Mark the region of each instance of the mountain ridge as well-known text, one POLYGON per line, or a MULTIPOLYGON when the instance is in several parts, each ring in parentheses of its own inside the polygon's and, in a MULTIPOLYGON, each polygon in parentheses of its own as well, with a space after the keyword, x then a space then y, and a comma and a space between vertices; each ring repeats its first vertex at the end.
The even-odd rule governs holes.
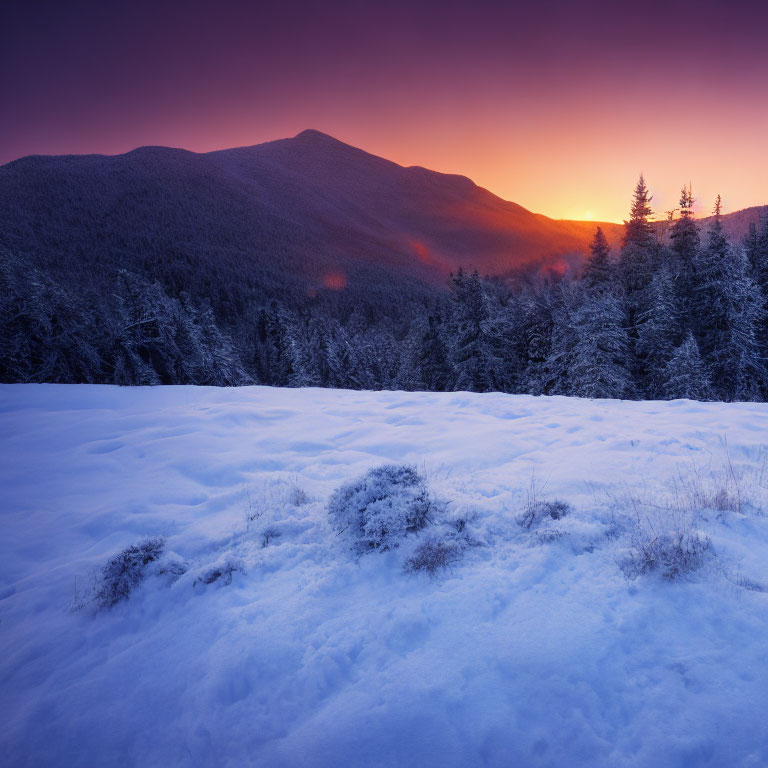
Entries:
MULTIPOLYGON (((77 257, 99 266, 127 267, 156 258, 187 263, 209 260, 217 270, 239 272, 245 279, 271 283, 288 275, 308 291, 332 284, 370 284, 372 280, 409 281, 441 285, 459 266, 502 276, 534 271, 560 273, 579 268, 596 227, 601 226, 615 249, 624 227, 617 223, 553 219, 501 198, 462 175, 437 172, 418 166, 402 166, 311 128, 295 136, 249 146, 198 153, 178 147, 144 146, 119 155, 31 155, 0 166, 0 243, 45 264, 77 257)), ((758 207, 723 216, 726 228, 743 230, 765 210, 758 207)))

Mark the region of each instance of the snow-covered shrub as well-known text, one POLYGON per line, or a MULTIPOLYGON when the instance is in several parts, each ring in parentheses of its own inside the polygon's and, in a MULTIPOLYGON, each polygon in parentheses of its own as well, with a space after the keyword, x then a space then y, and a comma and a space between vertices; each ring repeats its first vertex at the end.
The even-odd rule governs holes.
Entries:
POLYGON ((265 548, 269 545, 270 541, 278 538, 282 535, 280 530, 273 526, 268 526, 261 531, 262 541, 262 547, 265 548))
POLYGON ((529 501, 522 513, 518 516, 517 521, 520 526, 526 529, 530 529, 537 526, 545 520, 558 520, 566 516, 571 510, 570 505, 566 502, 561 500, 545 501, 537 501, 534 499, 529 501))
POLYGON ((298 482, 296 477, 289 479, 279 477, 266 480, 261 488, 246 490, 246 507, 245 514, 246 528, 249 532, 257 521, 264 523, 267 519, 278 518, 291 510, 308 504, 313 500, 310 496, 298 482))
POLYGON ((656 532, 650 527, 638 526, 633 534, 630 548, 619 564, 627 578, 636 578, 642 574, 656 573, 668 580, 675 580, 697 570, 703 565, 705 556, 710 548, 710 540, 691 527, 684 525, 673 529, 656 532))
POLYGON ((464 511, 459 514, 440 521, 445 526, 447 526, 447 537, 456 543, 458 547, 462 550, 467 548, 481 546, 481 542, 475 538, 473 527, 479 517, 475 511, 464 511))
POLYGON ((130 546, 108 561, 102 568, 94 597, 99 608, 108 609, 129 597, 131 593, 143 580, 146 574, 147 566, 161 557, 165 546, 165 540, 159 537, 146 539, 138 544, 130 546))
POLYGON ((295 482, 291 484, 288 495, 288 501, 292 506, 299 507, 306 505, 310 501, 310 497, 303 488, 295 482))
POLYGON ((406 535, 424 528, 427 524, 432 503, 426 483, 413 466, 386 464, 368 471, 364 476, 337 489, 329 499, 328 512, 331 524, 338 534, 345 534, 353 540, 354 549, 360 553, 373 550, 387 550, 397 547, 401 539, 406 535))
POLYGON ((407 573, 426 572, 432 577, 440 571, 449 567, 460 560, 462 555, 462 547, 454 540, 441 538, 431 533, 416 548, 413 555, 406 560, 403 567, 407 573))
POLYGON ((193 583, 193 587, 199 583, 208 585, 221 580, 224 585, 231 585, 233 574, 243 570, 242 565, 238 560, 231 557, 227 557, 222 560, 207 568, 197 577, 193 583))
POLYGON ((169 554, 164 557, 162 562, 157 570, 157 574, 166 578, 168 584, 174 584, 180 577, 186 573, 188 567, 186 562, 175 554, 169 554))
POLYGON ((535 542, 542 545, 551 543, 561 538, 565 535, 564 531, 560 527, 553 525, 544 525, 535 532, 535 542))

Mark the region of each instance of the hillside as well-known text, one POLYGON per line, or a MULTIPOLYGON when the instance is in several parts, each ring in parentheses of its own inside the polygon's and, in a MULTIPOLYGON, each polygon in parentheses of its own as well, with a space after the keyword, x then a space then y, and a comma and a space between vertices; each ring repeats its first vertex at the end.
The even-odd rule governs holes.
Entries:
MULTIPOLYGON (((192 265, 207 272, 212 262, 222 274, 240 274, 243 280, 298 280, 307 287, 335 286, 346 281, 371 284, 371 275, 400 283, 417 279, 442 285, 449 272, 461 265, 496 275, 541 265, 562 271, 566 259, 583 254, 596 224, 589 222, 555 221, 497 197, 463 177, 443 174, 416 167, 405 168, 342 143, 317 131, 305 131, 294 138, 249 147, 202 154, 160 147, 144 147, 120 156, 30 156, 0 167, 0 242, 11 250, 31 255, 41 264, 69 263, 74 259, 104 269, 112 265, 150 265, 154 260, 177 265, 180 272, 192 265)), ((615 240, 619 227, 609 224, 606 229, 615 240)))
POLYGON ((602 768, 760 766, 768 764, 766 633, 768 629, 768 529, 765 463, 768 406, 761 404, 646 403, 463 393, 380 393, 309 389, 156 387, 0 386, 0 480, 4 534, 0 539, 0 748, 6 766, 200 765, 329 768, 383 766, 602 768), (386 461, 418 465, 436 502, 428 528, 405 536, 393 551, 354 555, 348 535, 332 529, 326 505, 333 490, 386 461), (109 559, 147 537, 165 537, 165 551, 125 600, 104 611, 88 598, 109 559), (402 570, 419 546, 433 537, 454 549, 450 567, 429 574, 402 570), (641 550, 663 556, 679 534, 690 550, 677 577, 668 558, 642 575, 626 567, 641 550), (564 500, 565 515, 521 524, 534 493, 538 503, 564 500))
MULTIPOLYGON (((461 266, 478 269, 483 274, 506 275, 535 269, 559 273, 581 262, 596 226, 601 225, 614 248, 621 242, 622 226, 615 223, 554 220, 501 199, 462 176, 444 174, 417 167, 403 167, 350 146, 317 131, 307 130, 294 137, 254 146, 201 154, 163 147, 143 147, 119 156, 29 156, 0 167, 0 244, 49 270, 82 270, 87 277, 122 266, 146 273, 176 271, 181 290, 192 273, 214 293, 237 280, 271 293, 287 283, 303 291, 348 286, 368 291, 380 280, 402 288, 420 283, 443 285, 448 274, 461 266)), ((723 217, 727 233, 737 240, 745 236, 750 222, 758 223, 768 205, 739 211, 723 217)))

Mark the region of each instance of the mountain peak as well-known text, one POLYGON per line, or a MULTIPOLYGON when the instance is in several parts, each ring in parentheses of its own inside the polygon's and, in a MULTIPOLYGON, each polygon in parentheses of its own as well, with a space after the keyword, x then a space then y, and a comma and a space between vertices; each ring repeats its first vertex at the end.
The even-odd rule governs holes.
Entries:
POLYGON ((304 142, 329 143, 342 144, 344 143, 330 135, 315 129, 305 129, 292 138, 304 142))

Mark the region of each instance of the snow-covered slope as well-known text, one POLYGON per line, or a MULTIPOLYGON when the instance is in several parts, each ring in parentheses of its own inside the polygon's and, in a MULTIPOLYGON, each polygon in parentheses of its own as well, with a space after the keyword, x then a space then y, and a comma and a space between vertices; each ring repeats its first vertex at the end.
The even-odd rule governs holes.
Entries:
POLYGON ((175 387, 138 389, 22 385, 0 387, 0 693, 2 765, 13 766, 739 766, 768 766, 768 519, 763 515, 768 405, 592 401, 524 396, 175 387), (468 540, 462 560, 434 578, 402 570, 422 534, 409 536, 397 550, 356 557, 329 526, 324 506, 335 487, 384 462, 415 463, 446 506, 436 517, 434 530, 446 532, 455 518, 467 519, 468 540), (641 532, 678 529, 693 526, 712 541, 700 569, 672 582, 651 573, 629 580, 620 567, 641 532), (90 580, 111 556, 146 536, 165 536, 168 554, 127 600, 104 612, 82 602, 90 580), (564 519, 526 530, 516 520, 534 492, 538 499, 565 499, 573 508, 564 519), (238 566, 231 578, 202 583, 227 561, 238 566), (185 572, 174 581, 168 564, 184 562, 185 572))

